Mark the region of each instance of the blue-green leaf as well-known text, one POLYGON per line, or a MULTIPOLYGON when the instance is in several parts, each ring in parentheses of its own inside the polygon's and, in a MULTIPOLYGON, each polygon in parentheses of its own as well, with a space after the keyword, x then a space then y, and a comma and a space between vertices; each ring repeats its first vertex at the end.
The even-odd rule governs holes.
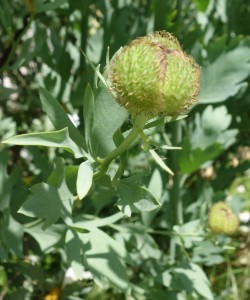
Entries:
POLYGON ((153 210, 158 207, 159 207, 160 204, 156 199, 146 188, 142 187, 135 183, 123 181, 122 180, 117 182, 117 190, 120 197, 121 198, 117 204, 119 209, 126 215, 130 217, 132 212, 139 213, 143 211, 149 211, 153 210))
POLYGON ((99 229, 92 229, 90 233, 84 234, 78 234, 84 244, 84 248, 87 262, 90 269, 95 279, 100 283, 102 283, 102 279, 103 277, 107 279, 114 285, 123 291, 127 291, 130 285, 124 264, 123 264, 121 259, 130 261, 128 254, 124 246, 120 243, 112 238, 107 234, 99 229))
POLYGON ((89 228, 89 233, 80 233, 73 230, 72 229, 67 232, 66 239, 66 251, 68 259, 76 275, 80 279, 82 279, 83 273, 83 264, 85 260, 89 269, 93 275, 95 280, 100 284, 102 284, 104 278, 109 281, 114 285, 124 291, 129 288, 129 281, 123 261, 130 263, 132 263, 132 261, 124 246, 120 243, 112 238, 100 229, 91 226, 89 228))
POLYGON ((173 171, 169 168, 158 154, 152 149, 149 150, 149 151, 156 163, 164 170, 171 175, 174 175, 173 171))
POLYGON ((183 151, 179 159, 179 163, 182 173, 191 173, 197 170, 206 162, 212 160, 218 156, 223 150, 222 146, 220 144, 216 143, 213 144, 205 148, 206 149, 196 148, 192 149, 190 141, 188 138, 185 138, 183 144, 183 151))
POLYGON ((76 145, 74 141, 70 138, 68 132, 68 128, 64 128, 64 129, 58 131, 46 132, 31 133, 19 135, 9 138, 9 139, 2 142, 3 143, 15 145, 26 145, 40 146, 51 147, 62 148, 71 153, 73 153, 76 158, 79 158, 84 156, 84 151, 76 145))
POLYGON ((190 126, 192 134, 190 134, 190 137, 186 137, 183 142, 183 149, 181 152, 179 161, 181 170, 184 173, 191 173, 199 169, 204 163, 217 157, 222 151, 226 149, 235 142, 238 131, 237 129, 226 129, 230 126, 232 118, 231 115, 229 115, 225 106, 221 106, 214 108, 208 105, 202 114, 196 114, 194 124, 190 126))
POLYGON ((236 95, 245 83, 244 80, 249 76, 250 72, 250 48, 245 46, 240 46, 226 53, 222 53, 213 63, 202 69, 202 74, 201 91, 199 97, 199 101, 201 104, 210 103, 216 103, 224 101, 230 97, 236 95))
POLYGON ((84 265, 83 264, 84 257, 83 250, 83 244, 80 238, 78 233, 71 229, 66 232, 65 243, 65 250, 67 257, 68 262, 72 268, 76 276, 79 280, 82 280, 83 278, 84 265))
POLYGON ((185 248, 191 248, 194 244, 203 240, 204 240, 204 232, 201 226, 201 224, 200 220, 193 220, 191 221, 186 223, 182 225, 176 225, 173 227, 174 231, 178 233, 178 235, 176 238, 176 242, 180 244, 184 243, 185 248))
POLYGON ((117 103, 111 94, 106 87, 101 84, 98 89, 98 93, 96 98, 94 112, 94 123, 91 134, 91 143, 93 152, 97 156, 104 156, 111 152, 115 147, 113 140, 113 136, 117 129, 121 127, 121 126, 128 117, 128 112, 122 107, 117 103))
POLYGON ((0 209, 1 211, 9 207, 12 193, 13 187, 19 177, 16 175, 19 174, 15 171, 10 175, 7 174, 8 154, 6 149, 4 151, 0 153, 0 209))
POLYGON ((31 194, 21 207, 18 212, 30 217, 36 218, 40 218, 44 219, 43 229, 45 229, 56 222, 60 217, 65 215, 65 211, 69 211, 71 205, 70 203, 70 199, 69 195, 63 195, 63 193, 60 193, 58 189, 45 183, 40 183, 35 185, 30 188, 31 194))
POLYGON ((120 212, 119 212, 110 216, 103 218, 94 217, 89 215, 85 215, 81 216, 81 220, 76 222, 72 223, 72 226, 69 224, 70 226, 84 231, 87 227, 87 229, 100 227, 107 226, 116 222, 122 219, 125 216, 120 212))
POLYGON ((8 257, 8 253, 10 252, 15 255, 19 257, 22 257, 23 253, 22 245, 21 241, 23 237, 23 228, 22 224, 19 223, 11 216, 9 208, 5 208, 0 216, 0 250, 2 247, 2 251, 0 251, 0 259, 6 258, 5 259, 9 258, 8 257))
MULTIPOLYGON (((160 171, 157 169, 156 168, 152 174, 148 187, 148 189, 156 198, 160 200, 162 195, 163 189, 163 184, 160 171)), ((156 209, 152 211, 147 212, 147 211, 142 212, 142 220, 145 225, 149 226, 156 215, 160 209, 160 205, 159 208, 156 209)))
POLYGON ((52 172, 53 176, 49 178, 49 182, 53 183, 53 186, 46 183, 40 183, 35 185, 30 188, 31 193, 27 200, 22 205, 18 212, 30 217, 43 219, 44 221, 42 229, 45 229, 51 225, 57 222, 59 218, 63 219, 65 223, 69 223, 71 220, 72 206, 73 196, 69 190, 65 182, 65 175, 64 164, 61 158, 56 164, 54 169, 52 172), (54 178, 58 176, 59 180, 55 182, 54 178))
POLYGON ((84 161, 86 162, 81 163, 78 170, 77 181, 77 193, 79 198, 82 199, 86 196, 90 189, 92 184, 93 176, 93 170, 91 166, 88 161, 84 161))
POLYGON ((214 298, 212 294, 207 276, 201 268, 201 267, 196 264, 192 263, 183 263, 173 269, 173 272, 177 277, 182 285, 183 288, 191 294, 193 290, 205 299, 208 300, 213 300, 214 298))
POLYGON ((39 90, 41 102, 44 109, 49 118, 56 130, 60 130, 66 127, 68 128, 70 138, 81 148, 83 148, 85 152, 86 151, 85 140, 78 130, 73 124, 68 116, 65 112, 64 110, 57 100, 45 89, 41 87, 40 88, 39 90))
POLYGON ((42 251, 45 252, 50 250, 58 244, 62 238, 63 234, 65 233, 66 229, 65 225, 59 224, 54 224, 45 230, 42 229, 42 224, 40 223, 36 225, 31 224, 27 224, 25 228, 25 232, 31 235, 38 243, 42 251))

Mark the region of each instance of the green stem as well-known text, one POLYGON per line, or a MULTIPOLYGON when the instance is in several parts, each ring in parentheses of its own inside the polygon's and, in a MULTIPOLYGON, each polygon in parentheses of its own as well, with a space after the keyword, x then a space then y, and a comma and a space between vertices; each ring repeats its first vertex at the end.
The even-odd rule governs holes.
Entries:
POLYGON ((140 134, 144 127, 148 119, 144 116, 136 116, 134 124, 130 132, 127 136, 117 148, 115 149, 104 158, 103 159, 99 159, 100 164, 101 162, 101 167, 99 171, 94 174, 95 179, 106 172, 112 160, 119 156, 128 149, 128 148, 136 139, 140 134))
MULTIPOLYGON (((183 224, 183 205, 180 193, 181 183, 181 176, 178 169, 179 154, 176 150, 175 152, 174 150, 172 160, 173 158, 173 170, 175 174, 173 178, 173 184, 171 196, 174 209, 176 213, 175 218, 175 224, 179 225, 183 224)), ((182 134, 181 123, 179 122, 174 122, 173 125, 173 132, 172 130, 173 136, 173 144, 175 145, 179 145, 182 139, 182 134)))
MULTIPOLYGON (((181 177, 179 173, 178 166, 179 154, 177 151, 173 151, 172 156, 172 169, 175 175, 173 177, 173 184, 172 189, 170 194, 171 198, 170 198, 172 211, 176 213, 175 214, 172 226, 176 225, 176 224, 180 225, 183 224, 183 205, 180 192, 181 184, 181 177)), ((173 145, 179 145, 182 139, 182 134, 181 123, 179 122, 173 122, 172 135, 172 139, 173 145)), ((180 254, 180 249, 176 243, 175 239, 171 239, 170 246, 170 259, 173 263, 175 260, 176 254, 180 254)))
POLYGON ((8 66, 12 58, 15 53, 16 49, 20 42, 23 36, 27 31, 31 24, 34 18, 34 15, 30 15, 29 19, 27 23, 24 28, 23 28, 21 33, 13 43, 13 44, 6 60, 3 64, 1 68, 0 67, 0 71, 4 71, 8 66))

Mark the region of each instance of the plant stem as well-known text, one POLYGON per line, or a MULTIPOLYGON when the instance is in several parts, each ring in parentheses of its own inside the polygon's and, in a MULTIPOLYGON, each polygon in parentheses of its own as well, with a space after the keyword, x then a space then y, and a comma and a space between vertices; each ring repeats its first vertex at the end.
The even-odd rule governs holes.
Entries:
MULTIPOLYGON (((183 205, 180 193, 180 185, 181 177, 179 173, 178 167, 179 153, 175 151, 171 154, 173 154, 172 158, 173 160, 173 170, 175 174, 173 178, 173 185, 171 193, 172 203, 174 208, 175 214, 175 221, 174 223, 179 225, 183 224, 183 205)), ((179 122, 174 122, 173 125, 173 132, 172 130, 173 136, 173 144, 175 145, 179 145, 182 139, 182 134, 181 123, 179 122)))
POLYGON ((140 134, 144 127, 148 119, 147 117, 143 116, 136 116, 134 124, 131 130, 127 136, 117 148, 115 149, 104 158, 103 159, 99 159, 100 164, 101 162, 101 167, 99 171, 94 174, 95 179, 96 178, 105 173, 113 159, 114 159, 119 156, 128 149, 128 148, 136 139, 140 134))
MULTIPOLYGON (((183 205, 180 193, 181 177, 179 173, 178 166, 179 154, 176 150, 172 154, 172 169, 175 175, 173 177, 173 184, 172 189, 170 194, 171 208, 175 214, 173 219, 172 226, 176 225, 180 225, 183 224, 183 205)), ((172 139, 173 145, 179 145, 182 139, 182 134, 181 123, 179 122, 173 122, 172 135, 172 139)), ((176 243, 175 239, 171 239, 170 246, 170 259, 173 263, 175 261, 176 253, 180 255, 180 250, 177 244, 176 243)))

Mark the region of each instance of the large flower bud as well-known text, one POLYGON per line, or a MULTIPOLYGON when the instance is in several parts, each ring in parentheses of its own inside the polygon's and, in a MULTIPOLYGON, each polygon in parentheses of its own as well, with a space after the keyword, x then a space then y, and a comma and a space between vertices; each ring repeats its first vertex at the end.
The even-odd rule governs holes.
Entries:
POLYGON ((153 117, 161 115, 168 116, 177 116, 186 112, 196 101, 200 85, 200 69, 193 58, 183 52, 177 39, 169 33, 164 32, 156 32, 132 41, 129 45, 123 48, 115 54, 106 70, 106 74, 111 89, 117 101, 129 111, 133 116, 142 115, 153 117))
POLYGON ((233 213, 231 209, 226 203, 222 202, 218 202, 212 206, 209 213, 208 222, 210 228, 212 232, 217 233, 225 234, 227 235, 231 235, 235 233, 238 229, 239 225, 239 220, 237 216, 233 213))

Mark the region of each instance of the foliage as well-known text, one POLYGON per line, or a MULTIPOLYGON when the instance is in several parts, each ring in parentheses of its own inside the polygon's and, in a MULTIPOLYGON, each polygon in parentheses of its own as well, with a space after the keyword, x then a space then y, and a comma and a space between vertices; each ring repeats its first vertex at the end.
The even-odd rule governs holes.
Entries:
POLYGON ((153 0, 115 0, 111 1, 41 0, 14 1, 1 0, 0 7, 0 82, 0 241, 0 299, 121 299, 138 300, 149 299, 190 300, 194 299, 221 300, 250 299, 249 283, 249 218, 243 220, 240 229, 234 236, 216 235, 209 230, 207 222, 209 208, 218 201, 226 201, 235 213, 241 216, 243 211, 249 215, 250 200, 249 187, 250 154, 249 133, 249 119, 250 31, 247 21, 250 17, 250 8, 247 0, 226 1, 204 0, 165 1, 153 0), (185 116, 177 118, 157 118, 148 122, 143 133, 125 152, 110 157, 133 133, 131 127, 132 120, 125 109, 118 105, 104 83, 101 75, 111 56, 121 47, 137 37, 156 30, 165 30, 177 36, 186 52, 192 54, 202 67, 202 83, 198 104, 185 116))

